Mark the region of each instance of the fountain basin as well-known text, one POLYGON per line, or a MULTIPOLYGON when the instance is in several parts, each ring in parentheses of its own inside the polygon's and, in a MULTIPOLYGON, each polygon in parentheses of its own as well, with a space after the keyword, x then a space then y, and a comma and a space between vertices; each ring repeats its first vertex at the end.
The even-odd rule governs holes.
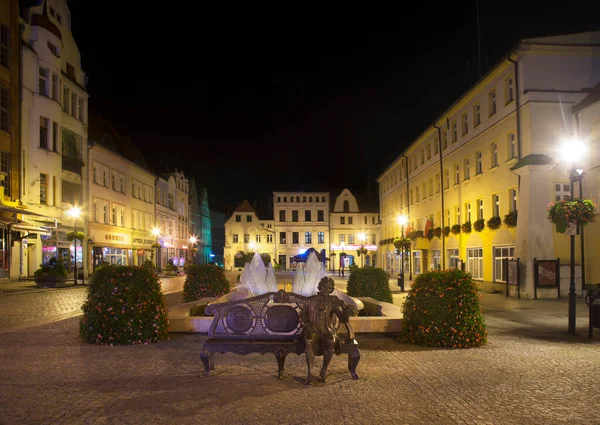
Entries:
MULTIPOLYGON (((395 333, 401 331, 402 316, 400 307, 396 305, 375 300, 369 297, 361 297, 357 299, 363 303, 364 307, 360 316, 354 316, 350 318, 350 322, 355 333, 395 333)), ((197 333, 207 333, 212 322, 214 316, 207 316, 198 313, 203 313, 202 307, 214 301, 218 298, 204 298, 193 302, 179 304, 169 308, 168 316, 172 332, 197 333)))

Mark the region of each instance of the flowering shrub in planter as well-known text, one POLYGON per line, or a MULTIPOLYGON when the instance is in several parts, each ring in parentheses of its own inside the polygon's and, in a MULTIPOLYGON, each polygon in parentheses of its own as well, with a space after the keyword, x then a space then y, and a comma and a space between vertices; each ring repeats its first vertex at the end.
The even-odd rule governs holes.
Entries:
POLYGON ((186 279, 184 283, 182 299, 184 303, 195 301, 201 298, 208 297, 219 297, 229 292, 230 288, 223 269, 217 265, 209 264, 191 265, 184 268, 186 275, 186 279))
POLYGON ((497 230, 501 227, 502 221, 501 217, 496 216, 491 218, 487 221, 487 228, 493 231, 497 230))
POLYGON ((481 312, 477 285, 469 274, 459 270, 430 271, 418 275, 414 284, 410 290, 403 306, 403 316, 401 342, 429 346, 449 348, 465 348, 481 346, 487 342, 487 332, 484 318, 481 312))
POLYGON ((467 234, 471 233, 472 229, 471 223, 472 222, 468 221, 463 224, 462 223, 461 230, 462 232, 467 234))
POLYGON ((434 236, 438 238, 441 238, 442 234, 442 229, 441 227, 437 227, 433 230, 434 232, 434 236))
POLYGON ((89 285, 87 299, 83 305, 83 315, 80 321, 80 336, 83 341, 102 345, 117 344, 137 344, 155 342, 167 339, 169 330, 167 311, 163 294, 157 275, 150 269, 143 267, 107 265, 96 269, 92 275, 89 285))
POLYGON ((262 260, 265 265, 267 268, 271 261, 271 257, 269 253, 261 253, 260 256, 262 260))
POLYGON ((555 226, 557 233, 564 233, 571 224, 576 224, 577 222, 582 226, 595 222, 595 218, 597 206, 592 200, 584 199, 576 199, 571 201, 563 200, 552 202, 548 208, 548 218, 555 226))
POLYGON ((368 267, 353 269, 348 280, 347 293, 348 295, 354 297, 370 297, 380 301, 392 303, 392 294, 389 285, 388 277, 385 271, 382 268, 368 267))
MULTIPOLYGON (((445 226, 443 230, 444 237, 445 236, 449 236, 449 235, 451 231, 451 230, 450 226, 445 226)), ((459 227, 459 231, 460 233, 460 229, 459 227)))
POLYGON ((504 219, 504 223, 507 227, 512 228, 516 227, 517 225, 518 215, 518 211, 514 210, 505 215, 504 219))
POLYGON ((473 227, 475 231, 480 232, 484 230, 485 226, 485 220, 483 219, 478 219, 478 220, 474 222, 473 227))

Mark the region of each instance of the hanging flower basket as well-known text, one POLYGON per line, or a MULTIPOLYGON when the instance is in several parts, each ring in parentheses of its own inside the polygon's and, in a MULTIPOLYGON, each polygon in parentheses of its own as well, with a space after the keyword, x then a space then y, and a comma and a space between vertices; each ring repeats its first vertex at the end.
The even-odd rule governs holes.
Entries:
POLYGON ((485 226, 485 220, 483 219, 479 219, 474 222, 473 227, 476 232, 480 232, 484 230, 485 226))
POLYGON ((487 222, 487 228, 493 231, 497 230, 501 227, 502 221, 503 220, 499 217, 498 216, 490 218, 487 222))
POLYGON ((443 230, 443 232, 444 236, 448 237, 451 231, 451 227, 449 226, 445 226, 443 230))
POLYGON ((555 226, 557 233, 565 233, 568 227, 578 223, 582 226, 595 222, 597 206, 592 200, 584 199, 577 199, 572 201, 562 200, 551 203, 548 208, 548 218, 555 226))
POLYGON ((437 227, 433 230, 434 232, 434 236, 438 238, 441 238, 442 234, 442 229, 441 227, 437 227))
POLYGON ((467 234, 471 233, 472 229, 472 226, 470 221, 468 221, 463 224, 462 223, 461 230, 462 232, 467 234))
POLYGON ((456 224, 452 226, 451 231, 455 236, 461 232, 461 225, 457 224, 456 224))
POLYGON ((394 240, 394 245, 396 249, 400 251, 403 249, 405 250, 409 250, 411 246, 411 240, 407 238, 398 238, 394 240))
POLYGON ((70 242, 71 242, 76 239, 81 242, 82 241, 84 240, 85 236, 86 235, 82 232, 76 231, 78 232, 72 231, 71 231, 66 234, 66 239, 70 242))
POLYGON ((514 210, 505 215, 504 219, 504 223, 507 227, 512 228, 516 227, 517 226, 518 216, 518 211, 514 210))

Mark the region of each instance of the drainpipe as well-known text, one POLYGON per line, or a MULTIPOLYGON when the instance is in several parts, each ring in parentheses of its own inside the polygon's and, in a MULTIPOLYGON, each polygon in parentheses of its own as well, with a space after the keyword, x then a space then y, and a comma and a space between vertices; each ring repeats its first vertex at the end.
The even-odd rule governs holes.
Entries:
MULTIPOLYGON (((408 159, 406 155, 402 154, 401 157, 405 158, 405 167, 406 173, 405 171, 406 178, 407 184, 406 182, 407 188, 406 192, 407 196, 406 198, 407 202, 407 205, 408 221, 410 225, 410 207, 409 186, 409 178, 408 159)), ((412 261, 410 257, 410 251, 409 254, 409 280, 413 281, 412 280, 412 261)), ((404 264, 402 264, 402 269, 404 266, 404 264)))
POLYGON ((19 123, 18 140, 18 145, 19 161, 18 165, 19 183, 19 194, 18 199, 20 205, 23 205, 22 200, 23 190, 24 186, 23 181, 23 174, 21 173, 21 169, 25 170, 24 169, 24 153, 22 150, 22 133, 23 129, 22 116, 22 110, 23 96, 22 92, 23 82, 23 72, 21 71, 23 68, 23 50, 21 45, 22 37, 22 28, 19 33, 20 33, 19 44, 19 84, 18 103, 19 101, 18 110, 18 114, 17 114, 19 123))
POLYGON ((442 270, 445 270, 445 235, 443 234, 443 230, 445 226, 445 217, 444 194, 444 189, 443 185, 444 179, 443 166, 442 145, 441 128, 434 124, 433 123, 433 127, 437 129, 438 133, 438 145, 440 168, 440 179, 441 201, 441 220, 442 238, 441 236, 442 244, 442 251, 441 255, 442 263, 442 270))

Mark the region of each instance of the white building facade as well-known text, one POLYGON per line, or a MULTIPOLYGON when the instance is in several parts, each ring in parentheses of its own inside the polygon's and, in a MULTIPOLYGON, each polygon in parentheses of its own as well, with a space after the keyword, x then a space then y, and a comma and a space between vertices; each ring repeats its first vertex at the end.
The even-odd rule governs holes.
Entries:
POLYGON ((327 257, 330 245, 329 234, 329 192, 274 192, 273 196, 274 208, 275 237, 277 244, 276 252, 274 260, 278 263, 280 267, 285 269, 296 266, 290 261, 293 257, 304 253, 308 248, 313 248, 320 253, 324 249, 327 257))
POLYGON ((244 266, 245 262, 241 254, 255 252, 261 254, 265 253, 270 255, 273 260, 275 257, 275 251, 277 246, 275 237, 274 224, 274 220, 261 220, 254 209, 245 199, 235 210, 225 223, 224 269, 229 270, 241 270, 244 266))
POLYGON ((48 262, 52 258, 63 259, 68 267, 72 270, 76 258, 80 266, 85 263, 83 256, 87 249, 78 246, 76 256, 72 244, 66 240, 66 232, 77 230, 86 232, 85 225, 88 201, 87 124, 87 107, 86 76, 81 67, 80 53, 70 30, 71 16, 65 0, 48 0, 39 5, 24 10, 22 41, 22 127, 23 170, 22 199, 29 210, 57 220, 58 225, 51 234, 30 242, 27 248, 23 250, 23 276, 31 276, 40 264, 48 262), (65 213, 72 206, 83 207, 82 216, 77 223, 65 213))
POLYGON ((353 263, 359 266, 371 266, 377 264, 377 253, 379 241, 379 214, 375 212, 369 212, 361 211, 356 198, 348 189, 344 189, 336 198, 330 217, 329 239, 330 243, 330 270, 338 270, 344 262, 344 267, 348 267, 353 263), (368 252, 359 256, 357 252, 361 248, 365 248, 368 252), (340 255, 342 252, 346 254, 343 259, 340 255))

